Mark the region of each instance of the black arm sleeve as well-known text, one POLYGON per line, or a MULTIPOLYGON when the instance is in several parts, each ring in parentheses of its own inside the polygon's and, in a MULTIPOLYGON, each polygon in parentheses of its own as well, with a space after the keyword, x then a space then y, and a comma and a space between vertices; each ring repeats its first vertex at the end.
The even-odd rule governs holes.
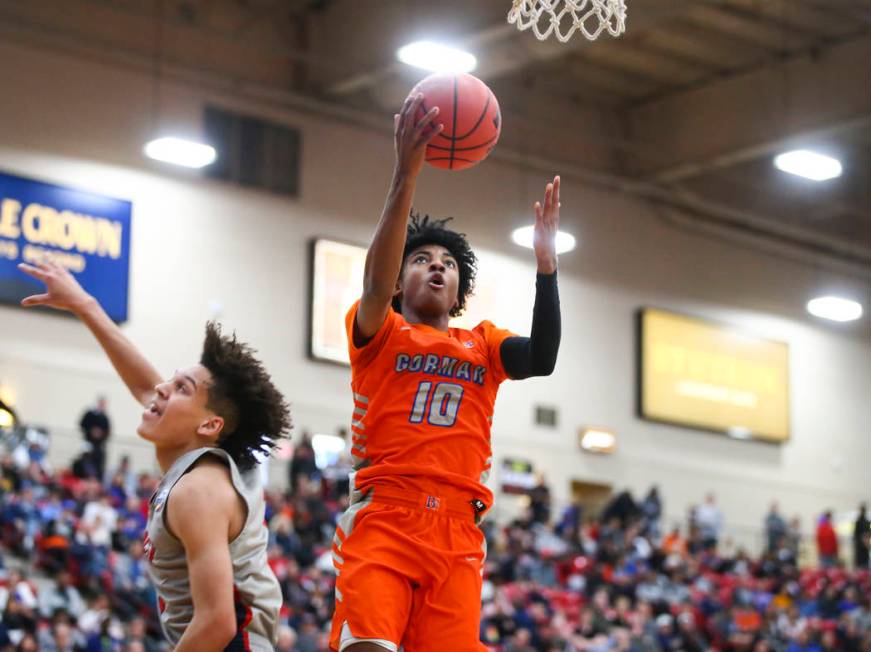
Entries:
POLYGON ((502 343, 500 349, 501 360, 508 376, 513 379, 522 379, 534 376, 546 376, 551 374, 555 366, 561 335, 561 321, 556 271, 551 275, 538 274, 536 280, 536 294, 533 312, 532 327, 530 337, 508 337, 502 343))

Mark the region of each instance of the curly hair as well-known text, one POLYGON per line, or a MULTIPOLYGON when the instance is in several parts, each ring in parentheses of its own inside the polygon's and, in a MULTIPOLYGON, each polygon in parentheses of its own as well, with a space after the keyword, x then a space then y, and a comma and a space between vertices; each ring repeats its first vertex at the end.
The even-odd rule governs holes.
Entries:
POLYGON ((212 374, 212 382, 208 388, 207 406, 224 419, 224 428, 217 445, 228 453, 240 470, 248 470, 259 462, 256 453, 269 454, 278 444, 281 439, 287 437, 291 428, 289 407, 284 397, 277 389, 260 361, 254 357, 255 351, 249 346, 238 341, 235 334, 228 336, 222 334, 220 325, 210 321, 206 325, 205 337, 200 362, 212 374))
MULTIPOLYGON (((439 245, 447 249, 457 262, 459 274, 458 299, 457 305, 452 308, 449 315, 455 317, 459 316, 465 308, 467 298, 473 294, 477 267, 477 258, 471 248, 465 234, 456 232, 444 226, 454 218, 434 219, 428 215, 412 212, 407 229, 407 235, 403 253, 403 265, 409 254, 421 247, 428 245, 439 245)), ((392 302, 393 309, 397 312, 401 312, 401 300, 397 295, 392 302)))

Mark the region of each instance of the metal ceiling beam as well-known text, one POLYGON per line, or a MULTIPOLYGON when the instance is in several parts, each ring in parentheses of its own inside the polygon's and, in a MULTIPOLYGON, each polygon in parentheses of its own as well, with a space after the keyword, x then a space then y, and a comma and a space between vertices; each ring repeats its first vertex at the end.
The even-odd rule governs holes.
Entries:
POLYGON ((664 51, 672 52, 694 59, 700 64, 714 70, 721 70, 737 57, 741 61, 758 59, 763 50, 742 47, 727 35, 700 28, 682 20, 673 25, 668 31, 646 33, 644 40, 639 39, 638 44, 640 48, 654 47, 664 51))
POLYGON ((623 48, 622 44, 613 44, 611 48, 592 49, 583 53, 583 60, 595 64, 605 63, 619 70, 627 70, 641 77, 649 78, 660 85, 671 85, 687 82, 698 77, 700 71, 710 71, 708 67, 689 66, 684 62, 667 54, 659 54, 651 49, 643 50, 639 47, 630 46, 623 48))
POLYGON ((871 224, 871 211, 847 201, 840 200, 830 195, 820 198, 821 193, 813 196, 797 193, 787 184, 772 184, 764 183, 763 179, 758 173, 758 167, 754 166, 749 169, 732 170, 721 173, 716 178, 714 182, 728 184, 725 192, 731 192, 730 188, 751 190, 758 195, 763 205, 774 205, 784 210, 786 220, 792 219, 795 214, 800 215, 802 220, 826 220, 832 217, 841 217, 854 218, 866 224, 871 224))
MULTIPOLYGON (((796 29, 803 30, 820 35, 831 35, 844 31, 846 27, 843 20, 837 18, 835 14, 829 11, 824 11, 813 5, 805 4, 797 0, 779 0, 775 2, 758 2, 754 0, 730 0, 733 5, 740 7, 745 11, 760 13, 779 23, 788 29, 796 29)), ((834 4, 829 0, 829 4, 834 4)))
POLYGON ((593 70, 595 74, 611 76, 616 80, 630 82, 633 88, 625 94, 633 96, 642 92, 645 88, 652 89, 659 88, 668 83, 668 79, 657 78, 636 69, 622 65, 614 61, 600 58, 596 59, 583 56, 583 53, 576 53, 571 59, 565 63, 569 65, 569 69, 565 70, 561 67, 552 67, 551 71, 563 76, 568 80, 572 79, 575 71, 593 70))
MULTIPOLYGON (((233 30, 226 30, 207 25, 200 22, 193 24, 181 18, 175 13, 166 12, 164 20, 167 25, 176 28, 190 29, 205 37, 231 45, 235 49, 262 56, 307 63, 315 69, 338 71, 346 71, 346 65, 337 60, 332 59, 283 44, 271 43, 266 47, 255 41, 240 40, 241 35, 251 28, 252 24, 239 25, 233 30)), ((154 22, 155 14, 151 5, 120 3, 114 0, 77 0, 81 3, 102 6, 126 15, 139 18, 150 23, 154 22)), ((246 5, 249 14, 255 22, 267 22, 275 17, 275 12, 269 12, 264 8, 256 9, 246 5)), ((303 0, 294 0, 294 2, 281 8, 288 13, 302 7, 303 0)), ((0 5, 9 4, 17 9, 15 0, 0 0, 0 5)), ((9 13, 7 19, 15 21, 15 14, 9 13)), ((29 16, 18 18, 25 22, 29 21, 29 16)), ((148 29, 154 29, 150 24, 148 29)))
POLYGON ((838 37, 822 37, 817 41, 786 52, 775 53, 767 52, 756 60, 720 70, 709 75, 703 76, 692 82, 685 84, 677 84, 663 91, 649 94, 636 101, 625 108, 636 109, 641 108, 645 105, 667 100, 669 97, 699 89, 739 76, 747 75, 785 65, 798 60, 810 58, 819 58, 828 50, 839 45, 853 41, 867 38, 869 34, 868 28, 859 28, 858 30, 838 37))
POLYGON ((709 74, 720 70, 722 66, 715 63, 708 58, 702 58, 699 54, 686 47, 686 41, 682 41, 672 33, 667 40, 657 41, 649 39, 640 39, 633 45, 642 53, 649 53, 654 56, 664 58, 682 66, 709 74))
MULTIPOLYGON (((392 60, 377 68, 352 75, 331 85, 326 90, 327 94, 339 97, 363 91, 391 78, 402 70, 406 68, 405 64, 395 60, 392 60)), ((498 25, 458 39, 458 45, 473 51, 481 51, 486 49, 514 36, 511 25, 498 25)))
POLYGON ((827 30, 821 29, 823 24, 831 25, 830 21, 821 21, 819 15, 816 19, 808 15, 809 11, 799 5, 790 5, 788 9, 782 2, 778 5, 770 1, 759 3, 752 0, 730 0, 729 12, 753 22, 758 22, 780 32, 782 41, 796 36, 802 39, 810 40, 829 34, 827 30))
MULTIPOLYGON (((820 256, 840 268, 847 268, 867 278, 871 275, 871 250, 841 239, 828 237, 812 231, 780 225, 770 217, 739 210, 703 199, 686 190, 648 181, 640 181, 579 166, 571 162, 500 147, 490 156, 494 160, 525 169, 551 173, 555 170, 577 182, 645 200, 695 215, 699 222, 740 233, 801 252, 806 256, 820 256)), ((354 125, 381 133, 388 138, 391 130, 389 116, 382 112, 362 111, 263 85, 227 77, 167 60, 164 72, 165 79, 258 104, 354 125)), ((149 75, 152 63, 150 57, 134 52, 120 52, 111 44, 71 39, 51 30, 27 32, 17 25, 0 22, 0 31, 8 41, 33 45, 35 40, 43 50, 52 50, 122 68, 133 69, 144 75, 149 75)))
POLYGON ((778 50, 782 47, 783 29, 758 20, 758 16, 744 14, 734 10, 730 7, 719 5, 715 6, 698 7, 689 16, 689 20, 694 23, 731 36, 737 39, 751 42, 770 51, 778 50))
POLYGON ((776 147, 799 136, 822 138, 853 129, 871 113, 871 88, 868 84, 866 63, 871 57, 871 37, 862 30, 862 38, 838 44, 813 56, 797 56, 775 69, 750 71, 717 83, 710 83, 655 102, 629 108, 628 115, 635 134, 644 141, 660 145, 657 156, 648 156, 641 151, 635 161, 637 173, 645 178, 671 182, 768 154, 776 147))
MULTIPOLYGON (((475 74, 484 79, 492 79, 512 74, 526 67, 529 63, 561 59, 591 44, 579 34, 569 42, 564 44, 555 39, 539 42, 531 32, 521 33, 512 25, 503 22, 488 29, 457 39, 459 45, 476 52, 480 62, 475 74)), ((629 8, 627 30, 641 31, 659 26, 698 6, 719 4, 723 0, 661 0, 658 4, 649 0, 645 4, 632 4, 629 8)), ((337 97, 359 92, 372 87, 394 75, 404 65, 394 61, 390 61, 375 69, 361 72, 335 83, 326 92, 337 97)), ((506 1, 506 17, 509 5, 506 1)))
POLYGON ((780 224, 774 217, 735 208, 704 199, 688 189, 678 186, 671 187, 644 181, 639 181, 587 169, 568 162, 533 156, 497 148, 491 155, 492 158, 537 171, 552 173, 556 169, 565 178, 570 178, 582 183, 630 196, 693 215, 699 224, 725 230, 789 249, 808 260, 808 256, 832 260, 867 279, 871 278, 871 250, 843 239, 833 237, 808 229, 780 224))
POLYGON ((848 22, 858 21, 867 25, 871 25, 871 5, 867 1, 853 4, 837 3, 830 0, 792 0, 796 3, 806 7, 810 7, 820 12, 848 22))
MULTIPOLYGON (((581 106, 586 106, 599 110, 608 110, 623 103, 627 94, 634 92, 634 85, 622 78, 618 78, 606 71, 587 66, 573 66, 567 77, 566 72, 546 69, 531 71, 520 83, 531 91, 542 90, 545 94, 567 99, 581 106)), ((505 83, 498 80, 490 84, 497 96, 503 95, 497 88, 505 83)))
POLYGON ((842 136, 859 129, 871 126, 871 112, 812 130, 797 132, 786 136, 727 152, 705 159, 680 165, 660 171, 648 177, 651 182, 671 184, 684 181, 747 162, 768 156, 804 142, 817 142, 842 136))

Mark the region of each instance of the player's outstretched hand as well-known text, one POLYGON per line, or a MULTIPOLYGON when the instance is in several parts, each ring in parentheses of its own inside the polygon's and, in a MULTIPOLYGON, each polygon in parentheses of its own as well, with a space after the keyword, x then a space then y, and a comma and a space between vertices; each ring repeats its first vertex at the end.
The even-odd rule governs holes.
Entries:
POLYGON ((400 112, 394 116, 394 132, 397 170, 400 174, 415 177, 420 173, 425 160, 426 148, 429 142, 444 129, 442 124, 432 124, 439 112, 438 107, 433 107, 418 121, 416 117, 424 98, 422 94, 418 93, 406 99, 400 112))
POLYGON ((547 184, 543 203, 537 201, 534 206, 535 214, 535 223, 533 241, 533 246, 538 266, 538 273, 549 274, 555 272, 557 267, 556 238, 559 226, 560 200, 560 178, 557 174, 552 182, 547 184))
POLYGON ((21 305, 26 307, 37 306, 46 306, 75 313, 88 305, 93 299, 79 284, 69 271, 56 263, 51 261, 32 265, 24 263, 19 264, 17 268, 44 283, 46 291, 45 293, 28 296, 21 301, 21 305))

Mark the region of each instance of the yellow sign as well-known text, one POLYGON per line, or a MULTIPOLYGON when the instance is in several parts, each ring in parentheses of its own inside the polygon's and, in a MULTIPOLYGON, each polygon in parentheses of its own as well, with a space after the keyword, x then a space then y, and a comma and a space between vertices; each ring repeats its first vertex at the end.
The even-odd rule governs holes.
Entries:
POLYGON ((701 320, 653 309, 641 311, 641 346, 640 411, 643 418, 727 433, 736 437, 783 441, 789 438, 788 344, 746 335, 740 331, 701 320))
POLYGON ((311 355, 317 359, 349 364, 348 344, 345 328, 345 316, 350 307, 361 296, 366 253, 366 248, 319 238, 313 243, 312 277, 311 333, 310 347, 311 355))

